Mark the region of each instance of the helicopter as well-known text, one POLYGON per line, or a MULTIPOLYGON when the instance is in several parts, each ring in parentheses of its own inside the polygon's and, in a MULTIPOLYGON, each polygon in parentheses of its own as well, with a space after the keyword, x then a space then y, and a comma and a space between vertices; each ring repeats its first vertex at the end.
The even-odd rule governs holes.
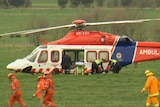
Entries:
POLYGON ((130 24, 147 22, 152 21, 160 21, 160 19, 144 19, 134 20, 114 21, 102 22, 88 23, 84 20, 79 19, 81 20, 76 20, 71 23, 71 24, 59 26, 44 28, 27 30, 21 31, 2 34, 0 34, 0 37, 16 34, 19 35, 24 35, 36 33, 46 31, 59 29, 64 28, 70 28, 75 29, 70 31, 64 36, 64 37, 58 40, 52 41, 50 42, 44 41, 44 44, 37 47, 28 55, 24 58, 15 60, 15 61, 10 63, 5 67, 9 70, 17 72, 33 73, 54 72, 64 73, 64 72, 61 66, 63 52, 67 52, 71 57, 72 61, 71 71, 69 72, 73 73, 75 70, 77 65, 82 65, 84 69, 84 73, 87 73, 91 71, 91 63, 97 59, 106 59, 103 63, 104 68, 106 68, 108 64, 111 59, 115 59, 118 60, 122 68, 123 67, 133 63, 144 62, 142 61, 159 60, 160 58, 160 43, 156 42, 142 42, 133 40, 130 38, 126 36, 120 36, 113 34, 108 33, 106 32, 87 30, 83 30, 84 27, 89 26, 105 25, 116 24, 130 24))

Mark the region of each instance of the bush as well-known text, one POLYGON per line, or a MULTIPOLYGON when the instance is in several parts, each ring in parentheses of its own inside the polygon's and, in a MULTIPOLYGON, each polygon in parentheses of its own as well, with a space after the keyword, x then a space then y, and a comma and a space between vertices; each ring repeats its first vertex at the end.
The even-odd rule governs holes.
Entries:
POLYGON ((25 5, 23 6, 27 7, 30 7, 32 4, 31 0, 25 0, 25 5))
POLYGON ((68 1, 69 0, 58 0, 58 5, 62 8, 66 8, 68 1))
POLYGON ((10 5, 17 7, 24 6, 25 4, 25 0, 9 0, 10 5))

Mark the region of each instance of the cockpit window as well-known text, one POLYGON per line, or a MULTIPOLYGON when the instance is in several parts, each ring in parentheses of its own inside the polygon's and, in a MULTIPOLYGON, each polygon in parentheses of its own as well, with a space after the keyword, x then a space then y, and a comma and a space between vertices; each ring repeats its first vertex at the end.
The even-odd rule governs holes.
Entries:
POLYGON ((32 51, 31 54, 29 54, 26 58, 28 61, 33 62, 34 62, 36 58, 39 51, 36 49, 32 51))
POLYGON ((31 55, 26 57, 26 59, 30 61, 30 62, 34 62, 37 56, 38 52, 35 53, 31 55))
POLYGON ((48 53, 45 49, 43 52, 42 50, 38 59, 38 62, 41 63, 47 62, 48 57, 48 53))

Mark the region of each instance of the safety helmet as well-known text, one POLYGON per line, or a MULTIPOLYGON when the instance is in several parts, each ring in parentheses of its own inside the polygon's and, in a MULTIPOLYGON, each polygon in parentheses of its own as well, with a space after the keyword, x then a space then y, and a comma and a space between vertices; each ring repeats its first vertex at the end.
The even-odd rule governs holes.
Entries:
POLYGON ((144 74, 147 76, 153 75, 153 74, 150 70, 146 70, 144 74))
POLYGON ((52 73, 50 72, 46 72, 48 71, 44 72, 45 77, 47 75, 48 78, 52 78, 52 73))
POLYGON ((47 75, 51 72, 46 72, 48 71, 44 72, 44 75, 47 75))
POLYGON ((9 73, 8 76, 8 78, 11 78, 11 76, 15 76, 14 73, 9 73))
POLYGON ((38 76, 37 80, 38 80, 45 77, 41 76, 38 76))

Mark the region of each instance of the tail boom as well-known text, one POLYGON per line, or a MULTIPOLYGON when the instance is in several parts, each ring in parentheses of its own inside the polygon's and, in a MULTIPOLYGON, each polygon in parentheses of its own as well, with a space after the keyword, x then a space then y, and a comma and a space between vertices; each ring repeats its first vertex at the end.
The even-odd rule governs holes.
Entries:
POLYGON ((137 45, 135 53, 136 51, 135 56, 133 63, 134 62, 140 62, 144 61, 159 60, 160 58, 160 43, 154 42, 138 42, 137 45))

